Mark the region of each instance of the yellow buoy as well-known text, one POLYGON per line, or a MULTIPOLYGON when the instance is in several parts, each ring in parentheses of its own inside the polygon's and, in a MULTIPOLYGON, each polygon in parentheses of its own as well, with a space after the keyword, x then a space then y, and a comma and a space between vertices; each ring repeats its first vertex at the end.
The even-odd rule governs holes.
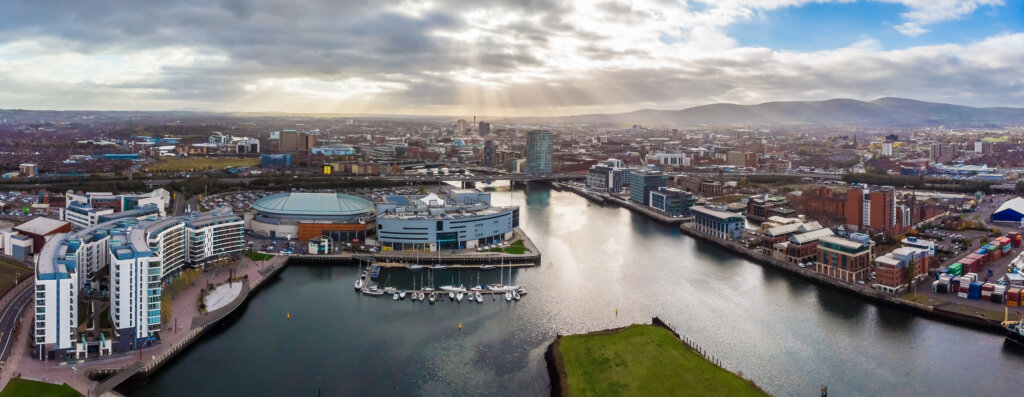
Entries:
POLYGON ((286 318, 289 319, 290 319, 290 312, 288 313, 286 313, 286 318))
POLYGON ((462 326, 460 321, 458 324, 458 329, 461 331, 462 326))

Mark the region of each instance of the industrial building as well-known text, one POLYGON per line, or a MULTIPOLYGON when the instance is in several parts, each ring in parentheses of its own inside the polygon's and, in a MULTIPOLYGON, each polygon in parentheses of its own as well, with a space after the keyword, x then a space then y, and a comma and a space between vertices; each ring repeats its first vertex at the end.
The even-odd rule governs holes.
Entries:
POLYGON ((1009 222, 1020 223, 1024 218, 1024 198, 1016 197, 1005 202, 995 211, 991 214, 991 221, 996 222, 1009 222))
POLYGON ((445 195, 430 194, 425 196, 385 196, 376 204, 377 218, 377 241, 382 251, 410 251, 433 252, 440 250, 472 249, 513 238, 515 229, 519 227, 519 210, 518 206, 502 207, 491 207, 490 194, 473 190, 451 190, 445 195))
POLYGON ((330 236, 336 242, 364 241, 367 234, 374 230, 374 221, 372 215, 373 203, 360 197, 336 193, 313 193, 293 192, 275 194, 259 199, 252 204, 253 213, 246 215, 246 228, 259 235, 277 238, 308 240, 324 235, 330 236))

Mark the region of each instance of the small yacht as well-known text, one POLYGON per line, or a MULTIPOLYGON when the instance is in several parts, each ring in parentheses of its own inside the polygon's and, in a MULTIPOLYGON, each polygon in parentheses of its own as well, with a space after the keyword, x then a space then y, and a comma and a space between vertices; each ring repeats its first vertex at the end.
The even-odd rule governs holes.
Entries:
POLYGON ((424 266, 423 265, 415 264, 407 264, 405 267, 409 270, 420 270, 424 268, 424 266))
POLYGON ((518 301, 520 298, 521 297, 518 291, 512 291, 512 295, 514 300, 518 301))
POLYGON ((436 300, 435 294, 433 293, 431 293, 428 298, 430 303, 433 304, 436 300))
POLYGON ((458 292, 455 297, 458 302, 460 302, 462 301, 464 297, 464 293, 462 292, 458 292))
POLYGON ((398 294, 399 298, 400 299, 404 300, 406 296, 406 291, 405 289, 401 289, 398 294))
POLYGON ((439 264, 434 264, 436 265, 432 265, 431 268, 433 270, 443 270, 448 269, 448 266, 443 265, 439 264))
POLYGON ((512 299, 512 294, 509 290, 508 292, 505 292, 505 300, 507 301, 511 301, 512 299))
POLYGON ((481 293, 479 292, 475 292, 474 294, 476 299, 479 303, 483 303, 483 298, 481 293))
POLYGON ((398 293, 395 293, 391 296, 393 296, 393 301, 396 301, 400 299, 398 293))
POLYGON ((356 280, 354 286, 355 290, 359 290, 362 288, 363 284, 363 279, 361 278, 356 280))
POLYGON ((453 301, 455 298, 455 293, 451 291, 448 293, 449 299, 453 301))
POLYGON ((479 267, 482 270, 492 270, 498 268, 494 265, 483 265, 479 267))

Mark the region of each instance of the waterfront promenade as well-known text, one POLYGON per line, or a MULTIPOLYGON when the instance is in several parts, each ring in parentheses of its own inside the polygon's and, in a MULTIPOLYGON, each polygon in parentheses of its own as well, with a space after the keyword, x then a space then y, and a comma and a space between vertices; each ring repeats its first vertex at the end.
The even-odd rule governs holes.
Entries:
MULTIPOLYGON (((90 380, 86 374, 97 371, 114 372, 141 362, 140 370, 154 369, 163 364, 195 340, 203 328, 221 319, 244 302, 251 290, 257 288, 286 264, 287 257, 277 256, 261 263, 244 258, 234 268, 235 277, 247 277, 246 286, 235 301, 211 313, 201 313, 197 305, 201 289, 208 284, 219 284, 227 281, 230 273, 225 269, 201 273, 195 284, 178 294, 173 301, 171 316, 160 334, 161 342, 158 346, 142 349, 141 358, 138 350, 75 364, 65 364, 53 361, 42 361, 29 357, 28 332, 29 327, 23 327, 18 333, 10 358, 0 376, 0 387, 7 384, 13 376, 18 375, 24 378, 59 384, 65 382, 83 394, 101 395, 109 390, 102 387, 102 383, 90 380)), ((22 324, 29 324, 32 320, 33 311, 27 309, 22 317, 22 324)))
MULTIPOLYGON (((684 233, 696 238, 713 243, 723 248, 746 257, 758 263, 802 276, 807 279, 820 284, 827 285, 878 303, 886 304, 929 317, 990 332, 1003 332, 1000 324, 1002 312, 998 318, 993 318, 956 302, 946 302, 940 305, 927 305, 903 299, 896 295, 885 293, 871 288, 865 285, 847 283, 814 271, 809 268, 803 268, 752 249, 746 247, 738 242, 719 239, 693 229, 689 224, 684 224, 679 227, 684 233)), ((1024 308, 1016 307, 1011 307, 1011 313, 1024 314, 1024 308)))

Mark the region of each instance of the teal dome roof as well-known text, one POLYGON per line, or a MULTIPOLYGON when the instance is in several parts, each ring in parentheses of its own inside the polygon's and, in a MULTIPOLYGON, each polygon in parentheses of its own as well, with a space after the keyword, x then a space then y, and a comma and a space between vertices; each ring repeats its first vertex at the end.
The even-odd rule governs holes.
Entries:
POLYGON ((261 198, 252 204, 252 208, 260 212, 281 215, 304 216, 351 216, 368 214, 373 208, 373 204, 368 200, 355 196, 337 193, 280 193, 261 198))

